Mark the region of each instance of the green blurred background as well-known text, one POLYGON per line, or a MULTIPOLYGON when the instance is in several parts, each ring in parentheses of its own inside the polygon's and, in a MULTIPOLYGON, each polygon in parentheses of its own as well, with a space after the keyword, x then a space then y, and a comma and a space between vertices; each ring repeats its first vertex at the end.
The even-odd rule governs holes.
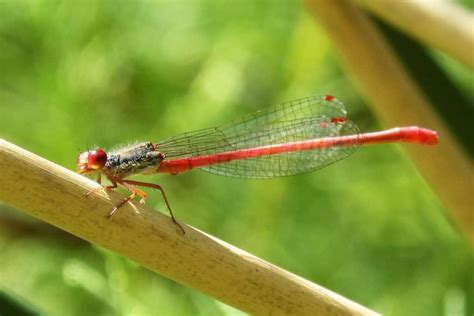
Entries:
MULTIPOLYGON (((341 68, 326 35, 299 3, 291 1, 251 1, 223 2, 210 0, 190 1, 0 1, 0 136, 72 170, 79 150, 98 145, 108 148, 137 141, 158 140, 186 131, 218 125, 239 116, 280 102, 316 94, 334 94, 345 102, 352 119, 365 131, 381 128, 341 68)), ((362 148, 350 158, 315 173, 266 181, 250 181, 221 177, 195 171, 175 177, 158 175, 136 178, 161 184, 166 190, 178 219, 386 315, 472 315, 474 308, 473 256, 451 223, 444 208, 397 144, 362 148)), ((125 315, 240 315, 238 311, 194 290, 170 281, 110 252, 90 244, 0 204, 0 315, 35 313, 49 315, 125 315)), ((466 97, 473 101, 472 71, 438 52, 430 52, 466 97)), ((148 205, 165 210, 159 194, 150 192, 148 205)))

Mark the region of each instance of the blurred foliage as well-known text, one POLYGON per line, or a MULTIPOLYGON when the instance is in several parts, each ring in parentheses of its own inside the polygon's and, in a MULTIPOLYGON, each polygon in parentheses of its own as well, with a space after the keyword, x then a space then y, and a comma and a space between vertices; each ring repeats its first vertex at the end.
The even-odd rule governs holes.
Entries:
POLYGON ((463 145, 463 149, 472 157, 474 154, 474 139, 472 136, 472 128, 470 123, 474 116, 474 106, 472 102, 473 85, 473 72, 467 67, 456 67, 456 62, 451 60, 441 53, 433 53, 416 41, 393 27, 385 23, 376 17, 372 17, 379 28, 389 40, 390 44, 412 77, 417 83, 430 103, 442 118, 451 131, 455 134, 458 141, 463 145), (450 74, 444 70, 442 66, 437 63, 436 59, 451 62, 451 66, 445 67, 453 71, 458 71, 460 79, 457 85, 450 74), (467 95, 471 94, 471 100, 467 95))
MULTIPOLYGON (((157 140, 179 133, 223 123, 233 118, 278 102, 320 93, 334 94, 346 102, 352 119, 365 131, 380 128, 341 69, 326 36, 297 2, 241 1, 234 3, 209 0, 191 1, 23 1, 0 1, 0 136, 73 170, 78 151, 97 145, 107 148, 139 140, 157 140)), ((247 181, 215 176, 195 171, 175 177, 165 176, 137 177, 163 185, 179 219, 386 315, 466 315, 474 312, 473 255, 445 216, 445 209, 396 144, 363 148, 351 158, 315 173, 266 181, 247 181)), ((194 290, 179 285, 114 254, 94 246, 3 206, 0 210, 0 290, 46 315, 125 315, 241 315, 238 311, 194 290)), ((452 61, 441 64, 472 101, 472 73, 452 61)), ((149 204, 163 211, 164 205, 157 194, 150 192, 149 204)))

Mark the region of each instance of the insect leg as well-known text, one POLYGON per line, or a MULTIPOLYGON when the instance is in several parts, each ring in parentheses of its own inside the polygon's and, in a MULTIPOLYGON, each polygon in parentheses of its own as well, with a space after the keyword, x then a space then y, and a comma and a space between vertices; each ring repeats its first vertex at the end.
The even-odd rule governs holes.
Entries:
MULTIPOLYGON (((131 184, 139 186, 147 187, 155 189, 160 191, 162 195, 164 201, 170 214, 172 221, 179 227, 183 234, 185 233, 184 229, 182 227, 176 220, 173 213, 170 205, 167 198, 164 190, 160 185, 156 184, 149 183, 136 181, 132 180, 123 180, 121 181, 124 186, 128 184, 135 190, 137 190, 130 185, 131 184)), ((146 195, 145 195, 140 202, 143 203, 146 197, 146 195)), ((141 192, 143 191, 138 190, 141 192)))

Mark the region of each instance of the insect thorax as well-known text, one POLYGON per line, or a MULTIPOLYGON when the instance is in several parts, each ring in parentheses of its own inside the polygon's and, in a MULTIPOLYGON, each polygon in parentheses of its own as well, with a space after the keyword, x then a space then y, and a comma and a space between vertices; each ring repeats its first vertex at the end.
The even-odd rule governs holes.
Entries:
POLYGON ((157 169, 164 157, 160 152, 156 151, 156 148, 154 144, 149 142, 132 145, 109 153, 106 165, 102 170, 104 174, 116 177, 123 178, 134 174, 151 172, 157 169))

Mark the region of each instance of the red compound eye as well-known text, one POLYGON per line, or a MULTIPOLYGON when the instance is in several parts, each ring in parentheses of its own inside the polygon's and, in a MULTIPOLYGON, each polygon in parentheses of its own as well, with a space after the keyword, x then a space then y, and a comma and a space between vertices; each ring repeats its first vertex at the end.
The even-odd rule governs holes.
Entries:
POLYGON ((324 100, 328 101, 332 101, 334 98, 334 96, 330 95, 326 95, 325 97, 324 95, 324 100))
POLYGON ((100 169, 104 167, 107 161, 107 155, 105 151, 99 148, 97 149, 89 152, 87 159, 87 164, 89 169, 96 169, 94 170, 100 169))

